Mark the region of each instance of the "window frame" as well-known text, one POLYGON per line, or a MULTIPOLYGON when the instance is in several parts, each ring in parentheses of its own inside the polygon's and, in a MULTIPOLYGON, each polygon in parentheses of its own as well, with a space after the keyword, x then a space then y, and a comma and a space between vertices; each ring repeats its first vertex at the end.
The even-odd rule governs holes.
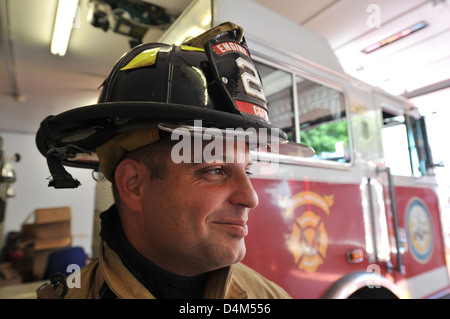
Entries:
MULTIPOLYGON (((420 178, 428 174, 428 169, 432 167, 432 157, 430 152, 426 126, 424 122, 424 116, 417 117, 412 114, 408 114, 408 112, 403 112, 385 107, 383 107, 383 113, 390 115, 390 117, 403 116, 403 122, 396 124, 404 126, 405 130, 405 140, 408 151, 409 174, 398 174, 395 170, 391 173, 396 176, 399 176, 415 178, 420 178), (417 144, 422 141, 423 145, 417 144)), ((384 140, 382 137, 383 149, 384 153, 384 140)), ((386 166, 393 167, 386 162, 386 166)), ((383 122, 385 121, 385 116, 383 114, 383 122)), ((385 125, 383 124, 381 131, 384 129, 385 125)), ((384 154, 384 158, 386 159, 386 154, 384 154)))
POLYGON ((266 58, 264 58, 254 53, 251 58, 258 63, 265 64, 268 66, 291 74, 292 87, 292 98, 294 110, 294 127, 296 140, 294 142, 301 143, 300 136, 300 124, 298 100, 298 94, 296 82, 296 76, 334 90, 342 94, 342 99, 344 104, 345 118, 347 120, 348 146, 349 154, 350 158, 349 162, 339 162, 325 159, 301 157, 289 155, 277 155, 280 163, 285 164, 308 166, 312 166, 322 168, 326 168, 344 170, 349 170, 354 166, 355 160, 354 156, 353 139, 351 120, 351 115, 349 99, 349 95, 346 89, 341 85, 312 73, 298 68, 275 62, 266 58))

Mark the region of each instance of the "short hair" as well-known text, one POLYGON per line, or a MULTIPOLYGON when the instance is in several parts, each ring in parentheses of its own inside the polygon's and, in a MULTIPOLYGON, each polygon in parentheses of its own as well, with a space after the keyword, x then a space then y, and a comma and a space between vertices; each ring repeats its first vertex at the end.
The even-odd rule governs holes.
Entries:
MULTIPOLYGON (((166 175, 167 171, 167 166, 166 164, 170 156, 173 143, 171 142, 170 137, 165 134, 161 134, 161 137, 159 141, 148 145, 138 149, 125 154, 122 160, 128 158, 135 160, 140 163, 144 164, 149 170, 151 175, 151 180, 160 179, 164 179, 166 175)), ((112 182, 112 187, 113 197, 116 204, 119 204, 121 200, 117 187, 116 183, 114 178, 112 182)))

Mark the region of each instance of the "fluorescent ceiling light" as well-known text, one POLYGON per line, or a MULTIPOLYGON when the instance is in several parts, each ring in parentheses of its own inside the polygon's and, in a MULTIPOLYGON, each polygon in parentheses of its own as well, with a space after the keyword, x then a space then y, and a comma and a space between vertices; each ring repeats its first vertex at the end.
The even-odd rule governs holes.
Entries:
POLYGON ((55 21, 54 29, 51 46, 51 53, 57 55, 64 56, 66 52, 75 16, 78 6, 78 0, 58 0, 58 6, 55 21))
POLYGON ((385 46, 409 35, 424 28, 428 25, 426 22, 419 22, 414 25, 399 32, 389 37, 371 45, 366 48, 362 50, 362 52, 367 54, 379 49, 385 46))

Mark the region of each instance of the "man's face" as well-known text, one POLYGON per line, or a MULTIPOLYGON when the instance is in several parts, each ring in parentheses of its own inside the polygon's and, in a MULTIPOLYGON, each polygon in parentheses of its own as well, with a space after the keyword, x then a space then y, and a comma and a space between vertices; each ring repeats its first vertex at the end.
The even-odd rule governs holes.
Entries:
POLYGON ((242 260, 246 251, 244 239, 248 232, 247 223, 249 210, 257 206, 258 198, 251 184, 248 174, 251 165, 247 146, 241 142, 235 142, 230 151, 230 145, 224 146, 222 158, 209 163, 185 163, 175 164, 168 155, 165 179, 151 179, 149 175, 144 186, 143 230, 145 243, 141 241, 141 253, 159 266, 180 275, 192 276, 223 267, 242 260))

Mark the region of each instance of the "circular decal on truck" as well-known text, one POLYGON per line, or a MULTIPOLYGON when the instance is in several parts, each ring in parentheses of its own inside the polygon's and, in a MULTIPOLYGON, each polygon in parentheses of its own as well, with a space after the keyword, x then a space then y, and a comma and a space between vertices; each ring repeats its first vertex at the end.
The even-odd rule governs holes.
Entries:
POLYGON ((421 199, 415 198, 408 203, 406 215, 406 229, 408 241, 411 249, 412 254, 417 261, 421 263, 426 263, 429 261, 433 251, 433 231, 432 220, 428 209, 425 203, 421 199))

